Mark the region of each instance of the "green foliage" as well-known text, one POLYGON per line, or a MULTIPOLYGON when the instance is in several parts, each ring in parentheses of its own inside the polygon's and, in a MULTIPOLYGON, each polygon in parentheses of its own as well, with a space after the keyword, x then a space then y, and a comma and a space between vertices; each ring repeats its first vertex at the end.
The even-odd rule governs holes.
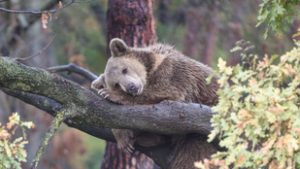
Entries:
POLYGON ((258 17, 258 22, 257 26, 263 24, 261 23, 266 23, 267 25, 265 33, 265 35, 263 36, 267 37, 269 29, 276 30, 274 31, 280 30, 285 27, 286 23, 290 23, 292 21, 292 17, 296 10, 300 1, 300 0, 263 0, 260 6, 258 17))
POLYGON ((0 124, 0 169, 21 169, 21 163, 26 161, 27 154, 24 147, 28 142, 27 139, 25 132, 26 129, 30 129, 34 127, 34 126, 32 122, 24 122, 20 120, 20 117, 16 112, 9 117, 9 122, 5 125, 0 124), (16 133, 17 129, 22 129, 20 130, 24 133, 22 137, 16 137, 16 133))
MULTIPOLYGON (((219 98, 219 104, 212 108, 217 113, 212 119, 212 125, 214 129, 209 137, 211 140, 219 136, 221 146, 227 149, 225 151, 214 154, 212 160, 197 164, 199 168, 209 168, 212 164, 224 169, 231 168, 249 168, 290 169, 295 168, 300 165, 300 115, 300 47, 298 44, 295 48, 280 57, 274 56, 270 58, 266 56, 260 61, 257 56, 252 55, 250 60, 246 58, 242 64, 232 67, 226 66, 226 62, 220 59, 218 64, 220 76, 219 82, 220 88, 218 92, 219 98)), ((234 50, 243 50, 238 47, 234 50)))

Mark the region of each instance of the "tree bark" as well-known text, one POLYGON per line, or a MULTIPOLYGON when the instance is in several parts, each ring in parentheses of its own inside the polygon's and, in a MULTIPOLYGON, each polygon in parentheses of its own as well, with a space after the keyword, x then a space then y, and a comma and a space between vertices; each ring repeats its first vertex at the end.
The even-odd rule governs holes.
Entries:
MULTIPOLYGON (((154 43, 156 38, 152 5, 152 0, 133 0, 129 1, 119 0, 110 0, 109 2, 107 14, 107 44, 109 44, 110 40, 117 37, 123 39, 128 45, 133 46, 145 46, 154 43)), ((151 169, 155 166, 152 160, 143 154, 137 151, 132 154, 122 151, 118 149, 115 143, 107 142, 107 145, 103 163, 101 169, 124 169, 128 168, 137 169, 151 169)), ((110 55, 108 47, 107 52, 108 56, 110 55)))
POLYGON ((117 37, 122 39, 130 46, 146 46, 152 44, 156 41, 155 24, 152 9, 152 0, 133 0, 129 1, 119 0, 110 0, 109 3, 107 15, 107 42, 109 43, 110 40, 117 37))

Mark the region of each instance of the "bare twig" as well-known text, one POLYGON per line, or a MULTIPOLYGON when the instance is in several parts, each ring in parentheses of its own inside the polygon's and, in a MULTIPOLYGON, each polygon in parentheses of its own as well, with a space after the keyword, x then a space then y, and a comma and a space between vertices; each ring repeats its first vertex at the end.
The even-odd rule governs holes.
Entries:
MULTIPOLYGON (((0 11, 9 13, 20 14, 41 14, 45 12, 51 13, 55 13, 62 9, 63 9, 77 2, 75 0, 71 0, 71 1, 65 4, 63 4, 62 8, 57 8, 46 10, 32 10, 34 9, 28 10, 30 9, 26 10, 18 10, 8 9, 1 7, 0 6, 0 11)), ((6 0, 2 0, 4 1, 6 0)))
POLYGON ((92 81, 96 79, 97 77, 96 75, 87 70, 72 63, 71 63, 67 65, 56 66, 48 68, 47 70, 52 73, 63 72, 70 72, 78 74, 84 77, 90 81, 92 81))
POLYGON ((74 3, 82 4, 85 3, 90 3, 94 1, 95 0, 85 0, 79 1, 79 0, 74 3))
POLYGON ((19 57, 14 59, 17 61, 25 61, 32 58, 39 56, 47 50, 54 40, 56 36, 54 35, 46 45, 39 51, 37 53, 27 57, 21 58, 19 57))

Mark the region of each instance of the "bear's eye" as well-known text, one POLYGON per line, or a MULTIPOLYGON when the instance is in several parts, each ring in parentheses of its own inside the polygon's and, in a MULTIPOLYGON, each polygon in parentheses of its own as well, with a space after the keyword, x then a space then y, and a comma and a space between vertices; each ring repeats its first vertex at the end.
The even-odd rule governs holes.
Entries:
POLYGON ((119 83, 116 83, 115 86, 115 88, 118 88, 119 87, 119 83))
POLYGON ((128 72, 127 68, 124 68, 122 71, 123 74, 126 74, 128 72))

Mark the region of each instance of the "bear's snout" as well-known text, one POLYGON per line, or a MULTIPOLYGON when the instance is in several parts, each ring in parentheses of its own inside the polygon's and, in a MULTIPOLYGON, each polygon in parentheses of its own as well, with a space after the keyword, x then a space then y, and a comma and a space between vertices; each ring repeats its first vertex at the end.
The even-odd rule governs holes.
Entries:
POLYGON ((127 93, 128 93, 134 96, 138 94, 138 87, 133 83, 131 83, 127 85, 126 89, 127 93))

